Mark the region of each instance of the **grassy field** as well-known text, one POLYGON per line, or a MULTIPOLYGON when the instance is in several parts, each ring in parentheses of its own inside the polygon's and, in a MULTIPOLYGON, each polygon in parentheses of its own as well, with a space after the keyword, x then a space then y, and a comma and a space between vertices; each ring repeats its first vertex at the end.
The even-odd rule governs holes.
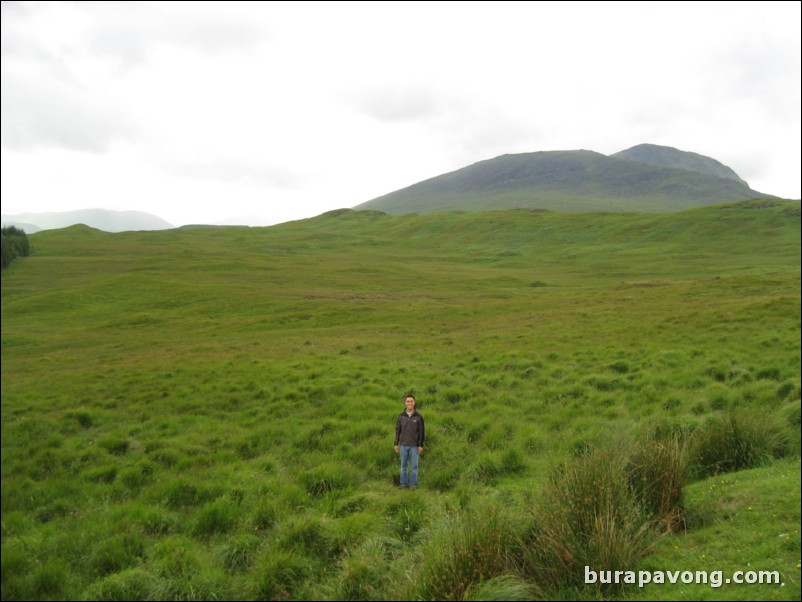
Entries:
POLYGON ((2 599, 575 599, 800 599, 800 203, 753 201, 667 214, 562 214, 525 210, 397 216, 344 210, 268 228, 202 228, 109 234, 79 226, 31 235, 33 257, 17 260, 2 275, 2 599), (722 585, 582 586, 581 560, 634 570, 777 570, 784 585, 722 585), (399 491, 392 431, 406 392, 415 393, 428 430, 418 491, 399 491), (640 467, 644 482, 664 481, 643 468, 659 449, 683 458, 673 521, 660 523, 644 508, 632 467, 640 467))

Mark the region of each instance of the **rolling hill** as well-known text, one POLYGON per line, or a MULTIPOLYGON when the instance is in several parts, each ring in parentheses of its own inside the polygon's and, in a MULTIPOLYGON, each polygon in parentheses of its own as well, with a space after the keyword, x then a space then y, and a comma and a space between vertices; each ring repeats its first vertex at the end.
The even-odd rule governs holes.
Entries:
POLYGON ((429 179, 358 205, 354 209, 371 209, 397 214, 450 210, 478 210, 516 208, 540 208, 561 211, 670 212, 699 206, 772 196, 751 189, 732 170, 709 158, 667 147, 641 145, 612 156, 586 150, 540 152, 504 155, 429 179))
POLYGON ((114 232, 169 229, 175 227, 156 215, 138 211, 118 211, 102 209, 86 209, 63 212, 50 212, 9 215, 2 215, 2 225, 13 225, 21 228, 29 234, 39 231, 62 228, 78 224, 83 224, 87 226, 108 232, 114 232))

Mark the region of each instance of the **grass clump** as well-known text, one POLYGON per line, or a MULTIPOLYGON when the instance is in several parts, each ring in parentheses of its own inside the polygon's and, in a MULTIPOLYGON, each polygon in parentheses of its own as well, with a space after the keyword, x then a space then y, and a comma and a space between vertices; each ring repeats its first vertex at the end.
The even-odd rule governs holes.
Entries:
POLYGON ((786 454, 789 444, 788 434, 767 416, 751 413, 730 411, 723 415, 712 416, 695 431, 691 448, 691 454, 695 475, 700 478, 712 475, 762 466, 774 457, 780 457, 786 454))
POLYGON ((304 488, 308 494, 314 498, 319 498, 333 492, 343 490, 350 486, 350 477, 339 467, 331 465, 324 465, 312 469, 301 475, 301 481, 304 488))
POLYGON ((294 593, 301 585, 312 568, 308 560, 296 552, 279 548, 271 548, 264 552, 257 561, 255 570, 251 573, 252 579, 251 587, 254 599, 265 600, 280 600, 293 598, 294 593))
POLYGON ((689 464, 688 443, 680 431, 666 434, 653 433, 649 436, 644 436, 634 445, 629 457, 627 472, 629 483, 635 498, 648 517, 655 521, 668 532, 673 532, 683 525, 684 511, 683 491, 688 479, 689 464))
POLYGON ((109 453, 109 454, 121 456, 127 453, 130 445, 128 440, 118 437, 112 436, 101 439, 97 444, 109 453))
POLYGON ((90 562, 94 573, 100 576, 108 575, 133 566, 145 555, 145 545, 142 538, 134 534, 120 534, 111 537, 102 542, 93 552, 90 557, 90 562))
POLYGON ((446 600, 462 600, 469 589, 478 585, 484 581, 504 574, 512 569, 512 559, 508 551, 511 547, 514 531, 511 519, 497 507, 483 506, 465 511, 458 515, 448 515, 434 525, 424 552, 418 596, 423 599, 446 600))
POLYGON ((75 420, 78 426, 82 428, 87 429, 96 424, 97 418, 92 412, 82 409, 65 412, 65 416, 70 419, 75 420))
POLYGON ((328 522, 317 516, 304 515, 290 517, 279 526, 278 544, 285 549, 302 551, 306 556, 324 558, 329 556, 333 550, 333 545, 328 526, 328 522))
POLYGON ((375 600, 384 599, 395 577, 393 567, 393 562, 401 554, 403 547, 403 542, 396 538, 380 536, 373 536, 352 549, 341 559, 339 572, 333 594, 333 599, 354 600, 375 600))
POLYGON ((55 599, 62 599, 65 589, 68 585, 70 580, 68 567, 60 560, 52 559, 36 567, 32 575, 31 582, 31 588, 34 599, 44 600, 55 599))
POLYGON ((516 575, 500 575, 486 580, 468 588, 462 600, 477 601, 520 601, 544 599, 544 592, 533 584, 516 575))
POLYGON ((230 531, 236 523, 238 514, 234 504, 229 499, 221 498, 200 508, 196 513, 192 532, 196 537, 207 538, 213 535, 226 533, 230 531))
POLYGON ((154 578, 147 572, 140 568, 131 568, 107 576, 94 582, 82 595, 80 599, 102 601, 123 600, 138 601, 151 599, 151 594, 154 578))
POLYGON ((249 534, 235 536, 223 546, 219 553, 219 560, 221 565, 230 573, 242 572, 250 568, 255 559, 256 552, 258 551, 261 541, 257 536, 249 534))
POLYGON ((597 449, 576 457, 555 471, 546 489, 544 499, 535 514, 535 524, 521 544, 524 566, 533 580, 548 589, 579 588, 584 587, 583 572, 585 566, 602 567, 606 570, 633 570, 653 542, 653 520, 640 505, 631 487, 625 455, 614 451, 597 449))

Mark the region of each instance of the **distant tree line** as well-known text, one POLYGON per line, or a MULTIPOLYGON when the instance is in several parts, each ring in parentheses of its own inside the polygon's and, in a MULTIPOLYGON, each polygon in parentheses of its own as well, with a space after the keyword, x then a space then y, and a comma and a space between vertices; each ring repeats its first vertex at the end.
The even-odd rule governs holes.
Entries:
POLYGON ((20 228, 13 226, 5 226, 0 231, 0 236, 2 240, 2 269, 5 270, 16 257, 24 257, 30 255, 30 244, 26 233, 20 228))

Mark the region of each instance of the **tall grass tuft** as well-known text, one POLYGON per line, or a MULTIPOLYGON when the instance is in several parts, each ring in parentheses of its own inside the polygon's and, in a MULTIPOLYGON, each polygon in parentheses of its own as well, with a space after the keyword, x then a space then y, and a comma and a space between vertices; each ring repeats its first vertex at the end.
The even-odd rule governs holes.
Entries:
POLYGON ((783 413, 785 424, 788 426, 790 435, 789 439, 790 443, 788 450, 790 455, 798 457, 802 454, 802 436, 799 435, 802 428, 802 406, 799 399, 795 400, 797 401, 790 403, 783 413))
POLYGON ((229 500, 221 498, 204 506, 197 511, 192 531, 194 535, 200 538, 207 538, 213 535, 218 534, 227 533, 235 524, 237 520, 237 510, 229 500))
POLYGON ((111 537, 105 540, 96 547, 90 556, 91 565, 94 573, 100 576, 110 574, 135 565, 145 555, 145 545, 143 540, 139 535, 123 533, 111 537))
POLYGON ((554 473, 546 490, 542 506, 536 514, 534 527, 521 543, 520 549, 525 570, 537 583, 549 589, 559 589, 567 587, 582 587, 584 583, 583 571, 585 566, 601 567, 605 570, 633 570, 639 559, 647 553, 653 537, 652 522, 637 502, 630 486, 626 467, 627 459, 623 453, 606 450, 593 450, 568 462, 554 473))
POLYGON ((329 557, 334 550, 328 521, 324 522, 320 516, 304 515, 290 517, 280 525, 278 540, 279 545, 285 549, 298 550, 308 556, 324 558, 329 557))
POLYGON ((81 595, 81 599, 90 600, 127 600, 134 601, 151 599, 151 592, 155 578, 141 568, 132 568, 120 572, 114 573, 96 581, 81 595))
POLYGON ((254 598, 261 600, 276 600, 292 598, 294 592, 304 580, 311 569, 308 561, 296 552, 284 550, 279 548, 271 548, 265 552, 258 562, 255 570, 251 572, 254 598))
POLYGON ((517 575, 501 575, 487 580, 468 588, 463 599, 471 601, 520 601, 545 599, 544 594, 533 584, 527 582, 517 575))
POLYGON ((230 573, 242 572, 250 568, 254 560, 255 555, 260 545, 261 541, 259 537, 249 534, 245 534, 231 538, 220 551, 218 555, 220 564, 230 573))
POLYGON ((487 580, 507 573, 512 568, 512 559, 508 553, 513 539, 513 529, 510 518, 497 507, 483 507, 469 509, 458 515, 448 515, 433 528, 433 532, 425 547, 420 585, 419 597, 423 599, 446 600, 462 600, 469 589, 487 580))
POLYGON ((669 532, 674 532, 682 525, 684 513, 683 491, 688 479, 689 458, 687 441, 680 432, 662 434, 658 432, 641 438, 634 446, 629 456, 627 471, 629 482, 636 500, 648 516, 657 522, 659 526, 669 532))
POLYGON ((751 468, 763 465, 773 457, 783 456, 788 451, 789 443, 787 434, 766 416, 732 411, 720 416, 714 416, 709 419, 695 431, 691 448, 691 455, 695 476, 701 478, 715 474, 751 468))
POLYGON ((380 536, 373 536, 350 550, 341 561, 341 568, 334 599, 351 600, 373 600, 384 599, 388 592, 388 585, 394 577, 394 571, 391 563, 400 553, 403 548, 403 542, 396 538, 380 536))
POLYGON ((69 570, 65 563, 60 560, 49 560, 38 566, 33 572, 31 582, 31 595, 29 599, 62 599, 69 580, 69 570))
POLYGON ((314 468, 302 474, 300 477, 301 482, 308 494, 314 498, 322 497, 331 492, 345 489, 351 485, 351 476, 340 467, 329 463, 314 468))

